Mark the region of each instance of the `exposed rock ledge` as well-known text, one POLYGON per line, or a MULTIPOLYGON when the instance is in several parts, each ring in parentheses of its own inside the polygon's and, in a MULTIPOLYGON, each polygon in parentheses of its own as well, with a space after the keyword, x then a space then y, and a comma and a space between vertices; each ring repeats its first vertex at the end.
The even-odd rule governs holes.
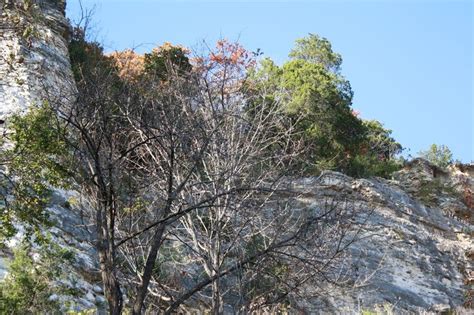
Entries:
POLYGON ((386 180, 378 178, 368 179, 354 179, 339 173, 325 172, 318 178, 308 178, 299 180, 295 188, 313 197, 305 199, 308 204, 320 203, 323 196, 332 195, 337 199, 349 201, 362 208, 374 209, 367 222, 367 238, 355 244, 352 250, 354 257, 363 256, 357 267, 363 275, 371 275, 362 286, 348 290, 339 290, 323 303, 318 303, 312 307, 305 302, 304 308, 310 308, 314 311, 343 312, 353 312, 363 309, 372 309, 377 305, 385 305, 400 312, 440 311, 455 310, 468 313, 463 307, 472 307, 474 272, 473 256, 474 250, 472 239, 474 228, 473 224, 474 210, 469 202, 472 198, 474 179, 470 172, 474 165, 456 165, 444 171, 421 159, 415 159, 402 170, 394 174, 394 180, 386 180))

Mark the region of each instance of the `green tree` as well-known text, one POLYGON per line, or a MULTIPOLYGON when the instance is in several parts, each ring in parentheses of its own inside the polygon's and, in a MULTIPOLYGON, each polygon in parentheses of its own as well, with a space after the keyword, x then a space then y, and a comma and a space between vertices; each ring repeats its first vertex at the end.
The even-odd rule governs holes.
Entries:
POLYGON ((363 124, 366 129, 366 140, 364 144, 364 149, 378 156, 382 160, 387 160, 392 159, 403 150, 402 145, 395 140, 391 135, 392 134, 392 130, 384 128, 380 122, 376 120, 364 120, 363 124))
POLYGON ((187 55, 187 50, 183 47, 172 45, 168 42, 163 45, 156 48, 150 53, 145 53, 144 58, 145 75, 152 76, 161 80, 165 80, 169 76, 168 72, 172 69, 182 75, 188 73, 192 68, 187 55))
POLYGON ((444 145, 440 145, 432 144, 428 150, 419 152, 420 157, 424 158, 435 165, 439 167, 445 168, 453 162, 453 158, 452 153, 448 147, 444 145))
POLYGON ((292 50, 289 55, 293 59, 299 59, 313 63, 322 65, 327 71, 335 72, 339 72, 342 61, 341 55, 333 51, 331 43, 325 38, 323 38, 315 34, 310 34, 306 37, 301 39, 296 39, 295 46, 292 50))
POLYGON ((14 224, 19 221, 23 223, 28 235, 39 231, 39 227, 49 225, 48 215, 44 210, 49 201, 50 193, 50 185, 67 188, 69 184, 67 167, 68 163, 66 145, 59 133, 58 121, 53 119, 52 110, 47 102, 36 107, 33 106, 27 114, 22 116, 14 116, 9 119, 11 132, 9 138, 15 145, 9 149, 0 152, 0 158, 9 172, 2 172, 2 195, 4 202, 0 204, 0 221, 2 225, 0 232, 0 242, 14 235, 16 231, 14 224), (58 157, 62 158, 61 162, 58 157))
POLYGON ((280 104, 282 113, 297 123, 300 138, 305 147, 305 153, 300 159, 299 169, 306 173, 317 173, 325 169, 332 169, 344 172, 352 176, 380 176, 387 177, 394 171, 400 168, 401 163, 396 157, 403 148, 391 135, 391 130, 385 129, 379 121, 364 121, 358 118, 351 107, 353 94, 349 81, 342 76, 340 72, 342 57, 332 50, 330 42, 326 39, 310 33, 307 37, 296 40, 295 46, 289 54, 290 60, 279 66, 268 58, 262 60, 258 69, 249 72, 249 92, 259 96, 259 91, 266 91, 266 99, 253 98, 246 110, 250 115, 260 107, 276 103, 280 104))
POLYGON ((59 313, 65 306, 60 304, 57 298, 60 295, 64 297, 77 295, 79 293, 61 285, 58 280, 64 277, 67 269, 63 264, 70 264, 74 258, 73 253, 70 251, 60 247, 49 240, 36 247, 34 251, 27 241, 14 250, 14 257, 8 268, 8 273, 5 278, 0 281, 0 313, 7 312, 11 314, 59 313), (32 258, 35 252, 37 258, 32 258))
POLYGON ((296 41, 296 45, 289 55, 291 59, 280 67, 275 64, 269 59, 265 59, 258 70, 250 74, 250 82, 253 78, 258 82, 267 80, 265 84, 259 84, 251 87, 257 91, 263 89, 273 92, 272 98, 264 100, 256 99, 249 108, 258 107, 273 101, 281 104, 282 112, 297 122, 303 140, 307 148, 307 154, 302 160, 303 168, 308 172, 316 172, 326 169, 346 170, 350 159, 355 156, 364 137, 364 127, 361 120, 356 117, 352 112, 351 106, 353 94, 350 84, 339 72, 342 59, 340 55, 332 51, 329 41, 316 35, 311 34, 307 37, 296 41))
POLYGON ((347 167, 347 173, 352 176, 359 177, 378 176, 387 178, 395 171, 399 170, 403 164, 403 159, 398 157, 403 149, 402 145, 395 140, 391 135, 392 131, 383 127, 379 121, 373 120, 364 120, 363 125, 365 129, 365 135, 358 152, 351 160, 347 167))

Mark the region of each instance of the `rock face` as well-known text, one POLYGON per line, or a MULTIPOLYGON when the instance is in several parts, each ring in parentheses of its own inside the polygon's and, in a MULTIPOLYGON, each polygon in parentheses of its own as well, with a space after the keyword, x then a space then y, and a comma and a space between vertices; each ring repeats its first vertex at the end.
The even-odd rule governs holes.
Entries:
MULTIPOLYGON (((293 189, 301 193, 301 203, 311 206, 319 204, 328 196, 370 210, 370 215, 363 218, 365 225, 361 240, 352 247, 351 251, 357 273, 350 288, 334 288, 331 293, 321 299, 298 302, 298 308, 307 313, 356 313, 382 305, 401 312, 431 311, 435 312, 472 307, 474 274, 473 267, 474 250, 472 241, 473 231, 473 217, 474 165, 455 165, 446 170, 440 169, 421 159, 415 159, 394 175, 393 181, 378 178, 366 179, 355 179, 336 172, 325 172, 317 178, 301 178, 293 182, 293 189)), ((66 103, 74 93, 74 87, 67 49, 68 23, 64 16, 64 2, 56 0, 21 1, 3 0, 0 25, 0 120, 7 120, 12 113, 24 111, 30 106, 46 99, 58 98, 66 103)), ((75 309, 95 308, 104 303, 97 274, 97 256, 91 242, 92 238, 79 209, 71 209, 69 199, 77 197, 76 193, 56 190, 49 210, 56 225, 51 231, 58 243, 72 249, 76 254, 75 272, 68 281, 83 293, 77 299, 75 309)), ((8 253, 4 252, 0 264, 0 273, 4 273, 8 253)))
POLYGON ((1 0, 0 5, 1 9, 0 28, 0 119, 4 120, 10 114, 23 111, 33 104, 52 98, 60 98, 66 102, 73 93, 72 75, 67 48, 67 35, 69 31, 69 25, 64 15, 65 1, 47 0, 26 1, 20 0, 1 0))
POLYGON ((384 305, 399 312, 440 311, 472 306, 474 265, 472 260, 474 248, 472 239, 474 210, 469 202, 472 197, 473 178, 469 171, 474 165, 454 166, 444 172, 424 160, 416 159, 400 171, 394 174, 394 181, 377 178, 369 179, 354 179, 339 173, 326 172, 316 179, 301 179, 295 189, 311 196, 306 202, 314 205, 321 201, 323 196, 330 195, 337 199, 351 202, 364 209, 370 209, 362 239, 352 247, 352 257, 360 257, 355 266, 360 272, 361 278, 355 279, 353 288, 344 290, 336 289, 331 296, 326 298, 325 304, 318 303, 316 310, 306 303, 304 308, 317 312, 323 309, 332 312, 344 310, 351 312, 366 309, 372 309, 377 305, 384 305))
MULTIPOLYGON (((70 29, 69 23, 65 17, 65 2, 58 0, 37 0, 33 1, 13 0, 0 0, 0 129, 5 128, 3 132, 8 131, 8 117, 15 113, 23 113, 29 108, 44 101, 58 101, 67 104, 74 95, 75 87, 68 54, 67 39, 70 29)), ((65 286, 79 291, 77 299, 69 308, 77 310, 95 308, 104 303, 100 288, 96 285, 94 275, 98 268, 95 250, 90 241, 90 233, 78 209, 72 209, 68 206, 69 200, 77 193, 55 190, 48 210, 55 225, 49 232, 56 243, 73 251, 76 257, 74 270, 64 281, 65 286)), ((6 274, 11 253, 10 249, 2 249, 0 253, 0 279, 6 274)), ((18 227, 20 232, 9 244, 13 248, 22 238, 22 228, 18 227)))

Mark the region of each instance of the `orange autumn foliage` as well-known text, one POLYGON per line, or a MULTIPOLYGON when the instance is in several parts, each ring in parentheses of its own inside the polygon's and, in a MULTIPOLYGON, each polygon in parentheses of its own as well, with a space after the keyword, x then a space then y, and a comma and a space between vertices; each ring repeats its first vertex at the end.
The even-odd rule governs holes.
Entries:
POLYGON ((251 57, 248 51, 242 47, 239 43, 235 42, 230 42, 226 39, 217 41, 215 50, 211 52, 209 57, 210 61, 223 64, 224 63, 232 65, 241 66, 247 68, 254 65, 255 61, 251 57))
POLYGON ((132 50, 128 49, 123 51, 116 51, 110 54, 110 57, 112 57, 118 69, 120 77, 125 80, 133 80, 137 79, 140 74, 144 72, 144 56, 136 53, 132 50))
POLYGON ((162 53, 168 51, 175 50, 173 49, 179 48, 183 53, 188 54, 190 53, 190 50, 187 48, 181 45, 175 45, 169 42, 164 42, 162 45, 154 48, 152 50, 153 53, 162 53))
POLYGON ((224 39, 217 42, 214 48, 210 48, 206 54, 192 58, 192 62, 194 67, 194 71, 200 73, 209 83, 224 86, 222 91, 226 96, 236 92, 242 87, 247 75, 247 71, 256 65, 255 56, 241 45, 236 42, 231 42, 224 39))

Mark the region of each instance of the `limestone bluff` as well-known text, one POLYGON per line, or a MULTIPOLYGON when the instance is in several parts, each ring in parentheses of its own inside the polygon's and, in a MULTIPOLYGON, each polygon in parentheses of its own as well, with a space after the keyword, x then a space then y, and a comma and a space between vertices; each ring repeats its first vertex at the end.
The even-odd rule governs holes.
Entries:
MULTIPOLYGON (((406 165, 404 169, 394 174, 392 181, 379 178, 356 179, 334 172, 325 172, 319 177, 301 178, 294 181, 292 188, 301 193, 300 204, 311 208, 321 203, 324 196, 331 196, 337 200, 347 200, 361 207, 374 209, 366 224, 366 237, 352 247, 351 252, 361 276, 371 275, 365 279, 353 279, 354 285, 344 288, 332 288, 333 294, 322 298, 297 302, 298 309, 308 313, 357 313, 364 309, 373 309, 387 304, 395 313, 440 312, 457 311, 464 314, 472 311, 474 274, 473 268, 473 207, 462 198, 469 198, 474 190, 474 165, 453 165, 447 170, 441 170, 421 159, 417 159, 406 165)), ((66 104, 74 97, 75 89, 68 53, 68 39, 70 27, 65 16, 65 2, 53 0, 22 1, 2 0, 1 5, 0 36, 0 119, 6 121, 6 128, 10 114, 27 111, 32 104, 50 100, 60 101, 66 104)), ((91 232, 79 209, 66 206, 68 198, 77 192, 55 190, 49 209, 56 226, 50 229, 58 243, 71 249, 77 254, 72 279, 65 279, 71 286, 80 289, 81 295, 73 306, 76 310, 95 309, 104 313, 104 303, 100 280, 97 276, 97 256, 90 238, 91 232)), ((1 269, 3 276, 11 251, 3 248, 1 269)), ((200 310, 199 301, 194 301, 193 310, 200 310)))
POLYGON ((33 103, 40 102, 49 98, 63 98, 66 102, 68 97, 73 96, 74 91, 73 78, 68 55, 68 35, 70 31, 70 26, 65 16, 65 1, 36 1, 6 0, 1 2, 0 33, 0 101, 2 105, 0 109, 0 118, 3 119, 13 112, 24 111, 33 103))
MULTIPOLYGON (((65 1, 47 0, 36 1, 2 0, 0 4, 0 117, 2 138, 8 133, 9 115, 26 113, 30 106, 47 101, 59 101, 66 104, 74 97, 75 87, 68 52, 68 39, 71 27, 65 16, 65 1)), ((53 194, 48 210, 55 225, 50 231, 58 244, 72 249, 76 256, 74 271, 68 279, 63 279, 66 286, 79 289, 81 293, 79 298, 70 305, 72 309, 88 309, 104 303, 101 287, 90 281, 98 268, 93 247, 88 242, 89 232, 84 228, 85 222, 78 213, 66 209, 67 200, 76 193, 57 190, 53 194)), ((4 248, 0 254, 0 277, 4 278, 12 252, 10 248, 4 248)), ((22 235, 20 227, 18 236, 8 242, 12 248, 18 245, 22 235)))

